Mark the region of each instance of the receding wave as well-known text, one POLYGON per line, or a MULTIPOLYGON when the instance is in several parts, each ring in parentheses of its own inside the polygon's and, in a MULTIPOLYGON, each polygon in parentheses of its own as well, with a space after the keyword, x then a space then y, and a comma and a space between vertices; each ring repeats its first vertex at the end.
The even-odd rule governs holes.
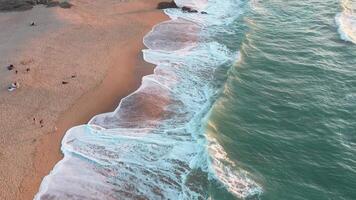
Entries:
MULTIPOLYGON (((140 88, 122 100, 114 112, 97 115, 86 125, 78 126, 68 130, 62 142, 64 157, 44 179, 38 193, 35 197, 36 200, 95 199, 105 200, 128 199, 208 199, 210 182, 217 182, 238 198, 244 198, 261 194, 261 188, 249 177, 248 173, 240 169, 231 161, 221 145, 212 137, 205 135, 205 119, 218 95, 223 82, 216 76, 217 72, 225 71, 238 59, 238 52, 233 52, 223 45, 209 38, 210 32, 218 29, 209 26, 219 26, 219 21, 230 22, 240 14, 236 9, 237 1, 216 2, 218 1, 189 1, 192 6, 201 11, 206 11, 208 15, 197 13, 184 13, 178 9, 169 9, 165 11, 172 19, 155 26, 151 32, 145 36, 144 43, 148 49, 143 50, 145 60, 156 65, 154 73, 143 78, 140 88)), ((177 1, 177 5, 185 5, 186 1, 177 1)))
POLYGON ((356 3, 355 1, 347 0, 342 0, 341 3, 343 11, 337 15, 335 18, 336 22, 338 26, 338 32, 340 33, 341 39, 351 42, 355 44, 356 44, 356 3))

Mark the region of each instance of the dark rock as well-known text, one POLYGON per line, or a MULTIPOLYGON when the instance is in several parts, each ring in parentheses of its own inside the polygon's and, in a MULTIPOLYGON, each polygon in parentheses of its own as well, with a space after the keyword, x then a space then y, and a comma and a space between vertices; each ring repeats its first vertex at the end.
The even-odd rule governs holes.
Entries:
POLYGON ((0 12, 3 11, 3 12, 12 11, 23 11, 28 10, 33 8, 33 6, 40 4, 46 5, 48 7, 53 7, 58 6, 62 8, 69 8, 73 5, 66 1, 60 2, 61 1, 51 0, 0 0, 0 12))
POLYGON ((10 64, 12 65, 7 66, 7 69, 11 71, 12 70, 14 69, 14 65, 10 64))
MULTIPOLYGON (((26 0, 22 2, 26 2, 28 4, 33 6, 37 4, 35 0, 26 0)), ((20 1, 22 0, 18 0, 20 1)))
POLYGON ((70 83, 66 81, 62 81, 63 86, 64 85, 70 83))
POLYGON ((36 4, 47 4, 51 2, 51 0, 35 0, 36 4))
POLYGON ((66 1, 62 2, 56 1, 51 1, 45 4, 47 8, 48 7, 56 7, 58 6, 62 8, 67 9, 71 8, 73 5, 70 3, 66 1))
POLYGON ((16 0, 0 0, 0 11, 23 11, 28 10, 33 8, 33 5, 35 5, 35 3, 34 1, 16 0))
POLYGON ((46 3, 44 3, 48 9, 49 8, 52 7, 56 7, 60 5, 60 2, 56 1, 50 1, 46 3))
POLYGON ((62 2, 56 1, 51 1, 45 4, 47 7, 56 7, 58 6, 62 8, 67 9, 71 8, 73 5, 70 3, 66 1, 62 2))
POLYGON ((184 6, 183 8, 182 6, 182 11, 187 12, 188 12, 192 9, 191 8, 184 6))
POLYGON ((66 2, 61 2, 59 5, 61 8, 68 9, 72 7, 73 5, 71 3, 64 1, 66 2))
POLYGON ((203 11, 202 10, 201 14, 209 14, 207 12, 203 11))
POLYGON ((178 8, 178 7, 174 1, 170 1, 172 2, 161 2, 157 5, 157 9, 161 9, 174 8, 178 8))
POLYGON ((189 7, 184 6, 183 8, 182 6, 182 11, 184 12, 193 13, 197 13, 198 11, 189 7))

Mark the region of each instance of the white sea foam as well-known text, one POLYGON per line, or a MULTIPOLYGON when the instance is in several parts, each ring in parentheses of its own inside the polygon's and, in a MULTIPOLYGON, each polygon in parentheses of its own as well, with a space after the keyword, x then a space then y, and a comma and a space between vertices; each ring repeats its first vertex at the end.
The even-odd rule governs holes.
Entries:
MULTIPOLYGON (((213 17, 186 13, 176 10, 170 9, 166 11, 172 19, 155 26, 151 32, 145 36, 144 43, 148 49, 143 50, 145 60, 156 65, 154 73, 143 78, 141 87, 136 91, 122 100, 114 112, 97 115, 86 125, 74 127, 67 132, 62 142, 62 150, 65 158, 59 162, 48 176, 44 178, 35 200, 94 199, 106 200, 129 199, 209 199, 208 187, 211 180, 216 181, 237 197, 242 198, 261 193, 261 188, 249 177, 248 173, 238 168, 235 163, 231 161, 221 145, 213 138, 205 135, 204 117, 206 117, 218 93, 221 84, 216 76, 216 71, 227 71, 227 67, 237 60, 238 53, 232 52, 225 46, 208 38, 209 25, 219 26, 217 16, 227 20, 223 24, 233 20, 233 14, 215 12, 213 6, 229 9, 238 3, 231 0, 229 6, 222 6, 222 2, 212 1, 203 5, 203 1, 191 1, 197 9, 206 9, 213 17)), ((185 5, 186 1, 177 1, 177 5, 185 5)))
POLYGON ((336 23, 338 26, 338 31, 342 39, 353 43, 356 44, 356 2, 349 0, 341 0, 343 12, 337 14, 335 18, 336 23))
MULTIPOLYGON (((166 9, 165 12, 171 19, 182 18, 188 20, 192 22, 197 23, 202 26, 208 26, 211 28, 215 25, 225 25, 229 24, 235 20, 237 16, 239 16, 243 11, 241 8, 241 2, 238 0, 226 0, 223 2, 219 0, 209 0, 204 6, 200 4, 200 10, 205 12, 208 14, 194 13, 188 13, 182 12, 178 9, 166 9)), ((178 2, 185 2, 185 1, 179 0, 178 2)), ((194 2, 193 0, 189 2, 194 2)))

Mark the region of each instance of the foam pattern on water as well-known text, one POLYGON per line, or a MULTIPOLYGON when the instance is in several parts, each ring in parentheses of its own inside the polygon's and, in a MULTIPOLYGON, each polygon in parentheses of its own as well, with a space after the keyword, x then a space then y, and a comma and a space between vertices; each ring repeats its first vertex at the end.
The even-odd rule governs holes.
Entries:
MULTIPOLYGON (((209 199, 208 189, 211 181, 217 182, 239 198, 243 198, 261 193, 261 188, 249 178, 247 173, 241 170, 230 160, 222 147, 212 138, 207 137, 204 132, 204 120, 218 94, 219 89, 223 83, 217 78, 216 73, 227 70, 237 58, 237 54, 218 42, 210 41, 205 31, 209 30, 209 16, 203 20, 196 14, 190 14, 171 9, 166 11, 173 19, 155 26, 151 32, 145 36, 144 43, 148 49, 143 50, 145 60, 156 65, 154 73, 143 78, 141 87, 136 91, 122 100, 114 112, 97 115, 86 125, 74 127, 67 132, 62 142, 62 150, 65 158, 59 162, 48 176, 44 178, 35 200, 93 199, 98 200, 137 199, 209 199)), ((212 1, 207 4, 203 5, 201 0, 193 5, 198 9, 214 12, 212 6, 219 3, 212 1)), ((220 16, 226 18, 232 18, 231 14, 220 16)), ((212 24, 216 27, 216 13, 212 24)), ((179 6, 187 1, 177 1, 179 6)))
MULTIPOLYGON (((170 18, 174 19, 178 18, 182 18, 198 24, 202 26, 206 26, 210 28, 210 32, 216 25, 226 25, 232 23, 238 16, 242 14, 243 10, 241 8, 241 2, 238 0, 226 0, 222 2, 221 0, 209 0, 208 3, 202 4, 200 2, 199 7, 195 7, 198 11, 201 11, 197 13, 188 13, 182 12, 178 9, 166 9, 165 12, 170 18), (208 14, 203 14, 199 13, 201 12, 205 12, 208 14)), ((179 0, 175 2, 180 2, 184 3, 188 0, 179 0)), ((194 2, 193 0, 188 2, 194 2)), ((221 28, 220 26, 216 28, 221 28)), ((204 0, 199 1, 203 2, 204 0)), ((180 3, 176 3, 179 5, 180 3)))
POLYGON ((337 14, 335 18, 336 23, 338 26, 338 31, 342 39, 353 43, 356 44, 356 2, 351 0, 341 0, 343 12, 337 14))

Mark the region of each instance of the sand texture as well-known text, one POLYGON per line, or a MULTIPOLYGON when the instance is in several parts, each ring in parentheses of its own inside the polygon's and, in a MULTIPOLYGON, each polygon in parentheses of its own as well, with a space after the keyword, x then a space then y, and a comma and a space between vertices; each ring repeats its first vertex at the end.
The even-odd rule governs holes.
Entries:
POLYGON ((102 0, 98 1, 86 0, 73 0, 71 9, 63 9, 59 7, 48 8, 44 5, 36 6, 32 9, 21 12, 6 12, 0 13, 0 165, 0 200, 23 200, 32 199, 37 190, 42 179, 62 157, 60 150, 60 142, 66 130, 75 125, 85 123, 95 114, 111 111, 118 105, 120 99, 132 92, 140 85, 142 76, 152 73, 153 67, 142 60, 141 48, 144 48, 142 41, 143 36, 156 24, 166 19, 165 15, 155 8, 160 0, 102 0), (12 92, 8 92, 7 87, 13 82, 18 82, 21 87, 12 92), (14 64, 14 69, 10 71, 5 67, 14 64), (36 26, 30 26, 31 21, 35 22, 36 26))

